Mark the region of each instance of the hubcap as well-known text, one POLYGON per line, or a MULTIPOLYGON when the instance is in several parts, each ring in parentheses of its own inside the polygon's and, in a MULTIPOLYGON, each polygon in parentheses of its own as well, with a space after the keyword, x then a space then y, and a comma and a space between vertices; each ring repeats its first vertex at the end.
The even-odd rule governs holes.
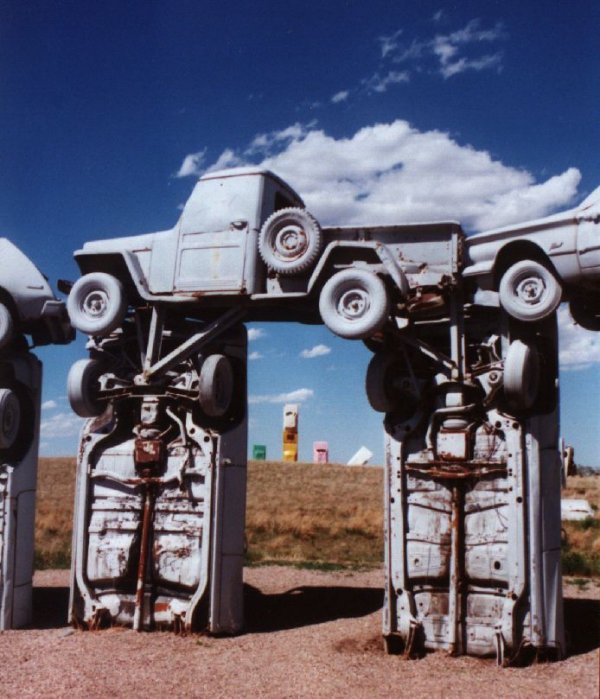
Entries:
POLYGON ((527 277, 519 282, 516 288, 516 293, 519 299, 525 303, 531 305, 539 303, 545 291, 545 286, 542 279, 538 277, 527 277))
POLYGON ((369 309, 369 296, 363 289, 352 289, 342 294, 337 305, 338 314, 349 320, 355 320, 364 316, 369 309))
POLYGON ((305 231, 300 227, 293 225, 288 225, 281 229, 277 234, 275 242, 275 251, 280 258, 288 259, 300 256, 307 249, 307 239, 305 231))
POLYGON ((12 441, 16 435, 16 431, 18 427, 20 416, 20 409, 17 400, 14 396, 10 396, 6 403, 2 418, 1 428, 4 441, 12 441))
POLYGON ((2 428, 5 435, 9 435, 12 433, 16 419, 16 417, 12 409, 8 408, 5 412, 3 420, 2 428))
POLYGON ((87 294, 82 304, 82 309, 86 315, 95 318, 101 317, 106 311, 108 307, 108 295, 103 291, 99 290, 95 290, 87 294))

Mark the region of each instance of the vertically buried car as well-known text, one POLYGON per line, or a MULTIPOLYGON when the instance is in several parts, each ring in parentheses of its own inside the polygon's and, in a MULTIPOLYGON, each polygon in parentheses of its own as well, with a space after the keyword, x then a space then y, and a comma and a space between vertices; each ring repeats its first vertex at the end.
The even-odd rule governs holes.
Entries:
POLYGON ((457 263, 449 270, 448 259, 459 260, 463 235, 459 225, 452 222, 401 225, 322 228, 304 206, 301 198, 281 179, 265 169, 239 168, 206 174, 198 181, 176 225, 171 230, 130 237, 89 242, 74 254, 83 274, 72 288, 67 305, 71 321, 75 328, 93 336, 106 336, 121 325, 130 307, 152 304, 160 306, 175 305, 190 317, 214 318, 231 308, 243 309, 246 320, 298 320, 306 322, 324 322, 334 333, 349 339, 364 339, 378 332, 390 317, 409 314, 425 300, 430 307, 433 295, 442 295, 458 270, 457 263), (425 264, 416 252, 424 241, 440 243, 431 247, 434 256, 425 264))
POLYGON ((600 186, 577 207, 548 217, 495 229, 472 236, 467 241, 468 262, 463 272, 464 278, 473 278, 482 289, 498 291, 500 303, 507 313, 521 321, 534 322, 550 316, 562 300, 568 301, 573 319, 585 329, 600 330, 600 186))

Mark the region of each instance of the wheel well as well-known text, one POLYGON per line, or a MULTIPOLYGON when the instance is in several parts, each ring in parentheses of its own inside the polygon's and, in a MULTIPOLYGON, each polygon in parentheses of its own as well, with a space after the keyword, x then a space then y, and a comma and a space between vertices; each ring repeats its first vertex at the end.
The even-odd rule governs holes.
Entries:
POLYGON ((13 319, 14 323, 19 323, 20 319, 17 307, 13 298, 11 294, 4 288, 0 287, 0 303, 4 304, 9 310, 13 319))
POLYGON ((362 263, 382 265, 381 261, 374 249, 362 247, 337 247, 331 251, 312 288, 311 293, 315 294, 319 294, 324 283, 336 272, 342 269, 354 266, 357 261, 362 263))
POLYGON ((123 256, 119 254, 95 254, 93 255, 80 255, 76 260, 83 275, 93 272, 104 272, 116 278, 122 283, 125 290, 126 296, 130 301, 139 300, 139 294, 123 256))
POLYGON ((520 240, 507 244, 501 249, 496 258, 494 266, 494 288, 497 289, 501 278, 504 273, 509 267, 515 263, 525 259, 535 260, 549 269, 552 273, 556 275, 556 271, 552 263, 544 251, 537 245, 529 241, 520 240))

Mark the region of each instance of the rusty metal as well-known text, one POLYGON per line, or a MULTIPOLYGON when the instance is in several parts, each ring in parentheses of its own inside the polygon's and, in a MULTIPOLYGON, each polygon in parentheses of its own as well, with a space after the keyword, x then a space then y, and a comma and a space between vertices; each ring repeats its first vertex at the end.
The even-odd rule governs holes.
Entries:
POLYGON ((462 525, 462 516, 464 500, 462 489, 457 485, 453 485, 452 490, 451 508, 450 579, 448 598, 448 623, 449 627, 448 638, 448 653, 453 656, 463 651, 460 635, 462 624, 462 587, 464 583, 464 577, 462 573, 464 551, 462 525))
POLYGON ((443 461, 432 461, 425 464, 409 463, 406 464, 406 471, 413 474, 437 479, 450 480, 480 479, 485 477, 498 476, 505 476, 507 471, 506 464, 492 464, 484 465, 471 462, 467 465, 453 464, 443 461))
MULTIPOLYGON (((452 654, 495 655, 502 666, 514 662, 527 647, 559 657, 564 651, 560 565, 560 463, 557 448, 557 404, 546 403, 542 413, 514 413, 508 405, 505 389, 505 356, 512 342, 520 340, 543 348, 545 366, 557 366, 557 335, 554 323, 515 327, 500 310, 491 307, 469 314, 457 303, 454 315, 443 321, 415 325, 410 339, 403 334, 387 338, 386 351, 413 363, 421 412, 406 422, 398 411, 386 413, 385 542, 386 596, 383 627, 384 637, 411 646, 412 656, 426 650, 444 650, 452 654), (428 339, 427 351, 418 342, 423 335, 428 339), (450 346, 450 357, 440 362, 450 346)), ((407 371, 398 361, 398 373, 407 371)))
MULTIPOLYGON (((234 633, 242 627, 242 576, 244 537, 246 431, 245 374, 237 377, 235 406, 217 428, 203 424, 204 415, 198 408, 199 361, 188 360, 149 386, 132 385, 146 354, 135 349, 136 327, 127 323, 121 337, 96 340, 94 351, 113 357, 123 383, 122 394, 110 398, 110 408, 99 419, 87 421, 81 437, 77 475, 72 576, 69 616, 70 623, 89 628, 119 624, 140 630, 161 629, 234 633), (178 400, 173 399, 172 390, 179 391, 178 400), (181 394, 179 386, 190 388, 181 394)), ((211 340, 211 347, 226 353, 237 366, 246 366, 246 330, 240 326, 219 339, 218 335, 211 340)), ((168 326, 163 335, 163 350, 167 356, 182 336, 195 334, 200 324, 179 318, 174 329, 168 326)))
POLYGON ((152 439, 136 438, 134 445, 134 459, 137 465, 157 464, 163 461, 165 454, 165 447, 163 439, 152 439))
POLYGON ((150 539, 152 528, 152 520, 154 508, 155 496, 154 486, 146 483, 144 495, 144 501, 142 523, 142 527, 140 537, 140 545, 139 558, 136 582, 135 604, 135 608, 133 620, 133 626, 134 630, 138 631, 142 630, 143 618, 143 606, 148 560, 148 552, 150 549, 150 539))

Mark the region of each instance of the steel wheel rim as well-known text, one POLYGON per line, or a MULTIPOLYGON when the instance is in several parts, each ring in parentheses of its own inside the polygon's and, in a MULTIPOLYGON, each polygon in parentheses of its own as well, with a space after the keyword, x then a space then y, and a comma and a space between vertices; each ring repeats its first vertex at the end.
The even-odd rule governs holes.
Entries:
POLYGON ((369 294, 363 289, 358 289, 354 288, 346 291, 341 294, 338 301, 337 306, 338 313, 344 318, 351 321, 360 319, 368 313, 370 305, 369 300, 369 294))

